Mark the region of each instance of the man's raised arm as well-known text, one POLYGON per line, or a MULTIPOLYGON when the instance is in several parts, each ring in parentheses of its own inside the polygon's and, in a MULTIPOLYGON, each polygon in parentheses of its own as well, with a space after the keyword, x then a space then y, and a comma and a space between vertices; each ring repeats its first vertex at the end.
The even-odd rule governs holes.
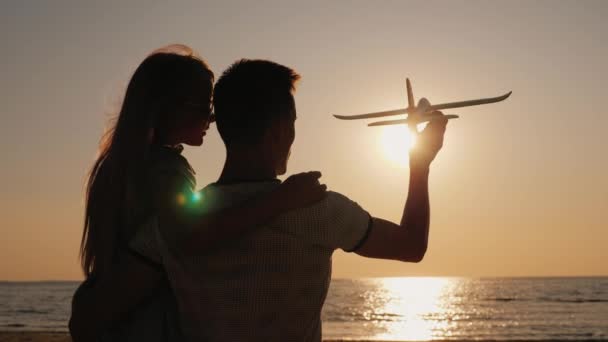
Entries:
MULTIPOLYGON (((410 153, 410 173, 408 195, 400 225, 380 218, 372 218, 372 225, 368 237, 355 252, 360 255, 373 258, 400 260, 406 262, 418 262, 422 260, 427 250, 430 218, 430 211, 428 187, 428 181, 430 165, 442 146, 447 123, 447 119, 443 118, 431 121, 419 135, 415 146, 410 153)), ((439 111, 433 114, 441 114, 439 111)))

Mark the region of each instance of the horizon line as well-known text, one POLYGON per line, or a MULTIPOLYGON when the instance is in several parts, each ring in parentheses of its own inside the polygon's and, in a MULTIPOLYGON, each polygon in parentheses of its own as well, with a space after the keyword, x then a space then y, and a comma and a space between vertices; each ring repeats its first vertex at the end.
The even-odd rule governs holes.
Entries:
MULTIPOLYGON (((433 275, 425 276, 420 275, 418 276, 386 276, 354 277, 342 277, 330 278, 333 280, 352 280, 375 279, 398 278, 452 278, 475 279, 486 279, 509 278, 516 278, 520 279, 533 278, 586 278, 608 278, 608 274, 603 275, 541 275, 537 276, 531 275, 503 276, 444 276, 433 275)), ((85 279, 68 279, 60 280, 56 279, 46 280, 8 280, 0 279, 0 283, 51 283, 74 282, 80 282, 85 279)))

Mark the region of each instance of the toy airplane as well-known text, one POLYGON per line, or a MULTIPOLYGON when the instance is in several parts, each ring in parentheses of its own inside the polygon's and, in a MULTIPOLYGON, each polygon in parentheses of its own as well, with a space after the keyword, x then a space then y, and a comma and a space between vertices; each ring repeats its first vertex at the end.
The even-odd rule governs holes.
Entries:
MULTIPOLYGON (((418 107, 414 105, 414 99, 411 84, 409 78, 406 79, 408 103, 408 108, 386 111, 364 114, 347 116, 337 115, 333 116, 342 120, 351 120, 375 118, 405 114, 409 115, 406 119, 389 120, 374 122, 367 125, 370 126, 376 126, 402 124, 408 124, 410 128, 415 129, 417 124, 429 121, 441 117, 441 114, 433 114, 433 112, 445 109, 458 108, 499 102, 508 98, 512 92, 509 92, 501 96, 481 99, 432 105, 426 98, 422 98, 418 103, 418 107)), ((448 114, 444 116, 448 119, 458 118, 458 115, 448 114)))

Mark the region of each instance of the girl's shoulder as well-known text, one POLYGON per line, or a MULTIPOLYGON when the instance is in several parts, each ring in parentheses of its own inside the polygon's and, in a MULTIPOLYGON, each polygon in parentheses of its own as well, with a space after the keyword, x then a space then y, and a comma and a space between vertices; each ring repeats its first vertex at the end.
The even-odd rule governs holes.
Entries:
POLYGON ((194 189, 196 183, 194 170, 187 160, 181 153, 184 148, 180 145, 175 147, 163 146, 155 146, 152 150, 150 161, 150 175, 153 179, 157 179, 158 177, 181 178, 191 184, 194 189))

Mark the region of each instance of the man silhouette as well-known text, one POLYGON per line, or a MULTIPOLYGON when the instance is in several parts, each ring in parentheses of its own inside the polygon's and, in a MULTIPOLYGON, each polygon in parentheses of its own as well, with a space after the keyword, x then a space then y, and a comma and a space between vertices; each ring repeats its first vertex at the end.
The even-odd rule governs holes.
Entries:
MULTIPOLYGON (((356 203, 341 194, 330 191, 324 200, 312 206, 293 211, 237 240, 197 254, 183 254, 172 244, 174 231, 159 229, 158 242, 164 265, 179 303, 180 317, 185 336, 192 341, 321 341, 321 311, 331 278, 332 253, 338 248, 367 257, 414 262, 421 261, 427 249, 429 225, 428 177, 430 164, 442 146, 447 119, 441 118, 429 123, 418 138, 416 149, 410 153, 410 175, 408 195, 400 224, 373 217, 356 203)), ((216 84, 214 99, 217 128, 227 148, 226 162, 218 181, 202 190, 201 196, 205 209, 210 212, 242 203, 275 188, 281 182, 275 178, 285 173, 295 133, 296 108, 293 94, 294 84, 300 78, 292 69, 269 61, 257 60, 240 60, 226 70, 216 84)))

